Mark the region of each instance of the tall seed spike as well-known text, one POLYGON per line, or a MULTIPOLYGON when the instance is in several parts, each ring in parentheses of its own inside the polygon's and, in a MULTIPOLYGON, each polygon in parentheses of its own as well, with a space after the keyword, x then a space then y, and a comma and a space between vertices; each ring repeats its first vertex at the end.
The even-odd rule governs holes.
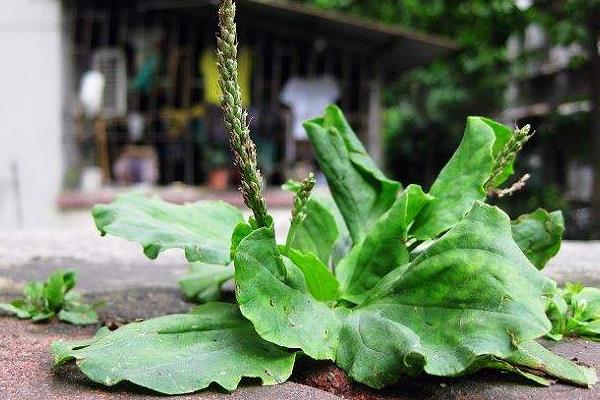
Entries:
POLYGON ((220 0, 219 9, 219 36, 217 40, 217 63, 219 74, 219 82, 222 93, 222 106, 225 123, 230 135, 231 146, 235 157, 235 164, 239 169, 242 180, 239 190, 242 194, 245 204, 253 211, 258 227, 267 227, 270 223, 271 219, 268 214, 265 200, 262 194, 262 178, 257 166, 256 148, 251 138, 246 115, 241 102, 241 91, 238 79, 237 68, 237 39, 235 19, 235 5, 233 0, 220 0))

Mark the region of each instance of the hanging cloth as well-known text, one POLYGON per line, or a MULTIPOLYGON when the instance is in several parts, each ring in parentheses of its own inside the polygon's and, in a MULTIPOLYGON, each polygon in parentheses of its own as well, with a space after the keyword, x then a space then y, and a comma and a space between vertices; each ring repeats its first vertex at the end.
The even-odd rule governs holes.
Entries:
MULTIPOLYGON (((221 92, 218 81, 219 77, 216 61, 216 55, 213 49, 205 49, 200 58, 199 66, 204 82, 204 99, 207 103, 216 104, 220 104, 221 92)), ((242 104, 247 107, 251 102, 251 91, 252 53, 249 49, 243 48, 239 51, 238 58, 238 77, 241 89, 242 104)))

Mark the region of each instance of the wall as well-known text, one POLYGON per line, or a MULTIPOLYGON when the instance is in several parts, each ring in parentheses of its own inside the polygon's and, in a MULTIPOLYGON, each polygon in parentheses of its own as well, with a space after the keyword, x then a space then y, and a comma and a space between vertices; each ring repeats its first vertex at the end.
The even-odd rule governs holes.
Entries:
POLYGON ((61 5, 59 0, 0 0, 0 229, 31 228, 44 227, 53 222, 57 215, 56 198, 61 186, 62 169, 61 142, 62 78, 61 27, 61 5))

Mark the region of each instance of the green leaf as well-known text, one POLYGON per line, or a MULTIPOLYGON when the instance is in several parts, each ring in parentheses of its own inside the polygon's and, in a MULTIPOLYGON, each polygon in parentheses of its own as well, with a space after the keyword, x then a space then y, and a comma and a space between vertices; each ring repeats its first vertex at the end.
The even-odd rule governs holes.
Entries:
POLYGON ((589 287, 585 287, 576 293, 571 295, 571 301, 578 302, 585 301, 586 305, 582 315, 582 319, 587 320, 600 320, 600 289, 596 288, 589 287))
POLYGON ((332 105, 327 107, 323 116, 305 122, 304 127, 314 147, 314 153, 320 167, 327 179, 333 197, 346 223, 351 236, 354 243, 359 243, 379 217, 388 210, 393 203, 401 186, 398 182, 387 179, 375 165, 345 119, 339 107, 332 105))
POLYGON ((353 310, 341 329, 336 362, 354 379, 373 387, 379 387, 397 380, 400 374, 415 374, 421 372, 439 376, 456 376, 464 373, 482 356, 490 355, 500 358, 509 357, 518 345, 543 335, 550 330, 550 324, 545 315, 545 297, 553 292, 553 285, 526 258, 512 239, 509 217, 500 210, 478 202, 462 221, 434 243, 410 263, 389 273, 373 290, 363 304, 353 310))
POLYGON ((576 329, 576 333, 581 336, 587 337, 592 340, 596 341, 600 341, 600 318, 583 324, 576 329))
POLYGON ((26 301, 33 309, 46 309, 48 306, 45 296, 45 291, 43 282, 32 281, 25 284, 23 291, 26 301))
MULTIPOLYGON (((304 276, 308 290, 313 297, 318 300, 323 302, 330 301, 338 300, 338 293, 339 283, 325 264, 312 253, 304 254, 292 248, 286 255, 302 272, 304 276)), ((284 245, 281 250, 285 251, 284 245)))
POLYGON ((44 291, 43 295, 47 302, 48 309, 56 312, 61 309, 65 301, 65 294, 74 286, 76 279, 76 271, 67 271, 59 269, 51 273, 44 286, 44 291))
POLYGON ((179 280, 179 284, 186 298, 201 302, 205 302, 217 300, 220 295, 221 286, 227 281, 233 278, 234 269, 232 264, 227 266, 201 263, 192 263, 187 273, 179 280))
POLYGON ((62 321, 70 323, 76 325, 86 325, 98 323, 98 316, 95 310, 91 306, 87 305, 84 307, 77 307, 77 308, 68 310, 64 309, 60 310, 58 314, 58 318, 62 321))
POLYGON ((598 380, 594 369, 578 365, 568 360, 556 355, 535 341, 531 341, 520 344, 518 350, 505 360, 517 367, 524 367, 530 371, 536 371, 563 381, 586 387, 594 385, 598 380))
POLYGON ((242 213, 236 208, 224 202, 202 201, 193 204, 177 205, 171 204, 158 199, 150 199, 137 194, 127 194, 108 205, 96 205, 93 210, 96 225, 102 234, 109 234, 140 243, 144 249, 144 253, 153 260, 162 251, 173 248, 183 248, 189 262, 199 261, 223 265, 230 262, 231 235, 236 225, 243 220, 242 213))
POLYGON ((486 196, 484 185, 490 177, 494 164, 494 155, 500 145, 505 144, 505 134, 503 129, 498 129, 498 124, 490 120, 479 117, 468 117, 467 123, 463 138, 458 148, 448 163, 442 170, 430 189, 429 194, 433 196, 434 200, 427 204, 417 217, 411 230, 411 234, 418 239, 423 240, 431 239, 456 225, 471 208, 475 202, 484 200, 486 196))
POLYGON ((41 311, 37 310, 31 313, 32 317, 31 318, 33 322, 45 322, 53 318, 56 314, 54 311, 41 311))
MULTIPOLYGON (((493 155, 495 159, 508 143, 513 135, 513 131, 508 127, 493 120, 488 118, 480 117, 482 121, 486 123, 493 131, 495 136, 495 140, 492 149, 493 155)), ((501 174, 497 176, 495 180, 492 183, 492 187, 498 187, 514 174, 514 159, 505 165, 505 167, 501 174)))
POLYGON ((387 273, 409 261, 409 254, 405 244, 408 230, 415 217, 424 206, 432 200, 431 196, 424 193, 419 185, 409 185, 401 194, 392 206, 377 222, 362 242, 355 246, 336 268, 336 274, 342 286, 343 298, 357 304, 361 303, 367 295, 369 290, 377 284, 387 273))
POLYGON ((255 229, 249 223, 241 222, 236 225, 232 234, 231 242, 230 255, 231 259, 233 260, 237 247, 241 241, 247 236, 255 229))
POLYGON ((561 211, 557 211, 550 213, 542 209, 538 209, 532 213, 520 216, 517 220, 511 223, 513 238, 531 262, 539 269, 543 269, 549 260, 558 253, 564 231, 564 222, 561 211))
POLYGON ((283 383, 292 373, 295 355, 261 339, 255 332, 250 322, 244 319, 235 305, 220 303, 210 303, 199 307, 191 314, 170 315, 124 326, 110 333, 103 330, 94 339, 69 343, 56 342, 51 345, 55 364, 59 365, 71 360, 77 360, 77 367, 93 381, 110 387, 124 380, 165 394, 180 394, 194 392, 205 388, 214 382, 228 390, 235 390, 242 377, 257 377, 265 384, 283 383))
POLYGON ((333 359, 337 343, 337 335, 340 323, 333 310, 304 291, 297 281, 292 287, 288 282, 293 271, 299 272, 302 278, 302 272, 288 259, 279 255, 275 243, 273 231, 267 228, 261 228, 248 235, 239 245, 234 258, 236 290, 236 295, 242 314, 251 321, 259 335, 268 341, 289 348, 300 348, 313 359, 333 359))
POLYGON ((0 303, 0 309, 8 313, 16 315, 20 319, 26 319, 31 318, 30 312, 25 308, 25 304, 22 301, 16 300, 10 303, 0 303))

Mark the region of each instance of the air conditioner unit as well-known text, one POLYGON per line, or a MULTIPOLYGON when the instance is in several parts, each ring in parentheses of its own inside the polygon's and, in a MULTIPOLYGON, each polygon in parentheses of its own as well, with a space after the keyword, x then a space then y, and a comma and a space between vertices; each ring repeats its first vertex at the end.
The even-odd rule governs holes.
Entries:
POLYGON ((101 114, 104 118, 109 119, 117 118, 125 116, 127 109, 127 77, 126 58, 124 53, 121 49, 105 48, 94 51, 92 59, 92 68, 102 74, 105 80, 104 91, 101 114))

